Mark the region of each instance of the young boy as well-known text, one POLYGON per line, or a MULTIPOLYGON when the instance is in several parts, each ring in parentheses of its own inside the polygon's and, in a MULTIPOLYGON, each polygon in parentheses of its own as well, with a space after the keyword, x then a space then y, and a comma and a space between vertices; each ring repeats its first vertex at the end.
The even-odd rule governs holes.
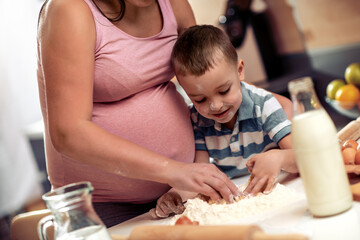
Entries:
MULTIPOLYGON (((194 129, 196 149, 195 162, 209 162, 209 156, 216 165, 231 178, 251 173, 252 179, 244 192, 255 194, 260 191, 269 192, 274 184, 281 169, 288 172, 298 172, 291 140, 291 123, 288 119, 284 110, 272 93, 244 82, 244 64, 242 60, 238 61, 238 56, 227 35, 219 28, 208 25, 192 26, 177 40, 172 53, 172 61, 178 81, 185 91, 192 102, 191 117, 194 129)), ((178 213, 170 209, 180 205, 178 201, 172 200, 166 195, 163 199, 159 199, 158 204, 163 206, 156 209, 162 213, 171 212, 178 213), (176 206, 170 201, 177 202, 176 206)), ((178 197, 174 190, 170 190, 170 196, 174 198, 178 197)))

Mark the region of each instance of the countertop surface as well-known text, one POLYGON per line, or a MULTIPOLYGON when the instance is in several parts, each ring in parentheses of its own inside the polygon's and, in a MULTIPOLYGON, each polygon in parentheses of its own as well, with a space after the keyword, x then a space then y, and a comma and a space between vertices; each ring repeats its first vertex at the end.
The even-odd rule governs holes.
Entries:
MULTIPOLYGON (((254 216, 243 218, 239 221, 235 221, 234 224, 241 225, 245 225, 254 224, 260 227, 265 233, 272 234, 278 234, 297 233, 305 235, 312 239, 333 239, 360 240, 360 203, 353 201, 352 207, 348 210, 340 214, 334 216, 322 218, 313 217, 308 209, 301 178, 297 175, 281 173, 277 181, 303 195, 303 197, 291 203, 285 207, 271 210, 265 212, 254 216)), ((108 229, 110 233, 126 236, 130 235, 131 230, 136 226, 141 225, 170 225, 170 219, 154 219, 147 213, 129 220, 108 229)), ((236 185, 244 184, 248 181, 248 176, 244 176, 233 180, 236 185)), ((357 180, 351 179, 355 183, 357 180)))

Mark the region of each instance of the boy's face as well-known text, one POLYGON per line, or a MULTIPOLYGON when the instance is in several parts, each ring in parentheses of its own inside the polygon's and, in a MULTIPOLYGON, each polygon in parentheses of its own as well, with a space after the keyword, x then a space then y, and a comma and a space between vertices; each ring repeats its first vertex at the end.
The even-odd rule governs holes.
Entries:
POLYGON ((238 110, 240 106, 242 99, 240 80, 244 80, 244 66, 243 61, 239 61, 238 67, 229 63, 223 58, 217 64, 203 75, 197 76, 190 75, 177 77, 180 84, 182 86, 193 103, 198 112, 203 116, 209 119, 211 119, 224 124, 229 122, 232 127, 236 120, 238 110))

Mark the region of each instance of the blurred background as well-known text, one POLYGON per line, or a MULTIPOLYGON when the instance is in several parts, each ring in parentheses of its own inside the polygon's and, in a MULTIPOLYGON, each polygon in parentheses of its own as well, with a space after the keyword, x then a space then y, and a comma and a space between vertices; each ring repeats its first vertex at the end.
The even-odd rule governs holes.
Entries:
POLYGON ((0 0, 0 28, 1 32, 0 43, 0 240, 9 239, 8 234, 9 220, 17 213, 30 210, 36 206, 43 191, 41 183, 41 176, 28 138, 24 130, 30 125, 37 121, 41 120, 39 101, 36 78, 36 35, 37 17, 42 1, 36 0, 24 0, 10 1, 0 0))
MULTIPOLYGON (((240 58, 245 61, 246 81, 288 97, 287 86, 288 81, 305 76, 312 76, 319 98, 339 129, 352 120, 338 113, 324 102, 326 85, 333 79, 344 78, 345 68, 351 63, 360 61, 360 1, 355 0, 194 0, 189 0, 194 12, 198 24, 210 24, 218 26, 227 32, 238 52, 240 58)), ((43 2, 39 0, 24 0, 10 1, 0 0, 0 28, 1 32, 0 45, 0 240, 9 239, 9 223, 13 216, 20 212, 35 210, 44 207, 41 198, 42 194, 50 190, 50 186, 47 180, 42 135, 42 126, 36 76, 36 34, 38 13, 43 2)))

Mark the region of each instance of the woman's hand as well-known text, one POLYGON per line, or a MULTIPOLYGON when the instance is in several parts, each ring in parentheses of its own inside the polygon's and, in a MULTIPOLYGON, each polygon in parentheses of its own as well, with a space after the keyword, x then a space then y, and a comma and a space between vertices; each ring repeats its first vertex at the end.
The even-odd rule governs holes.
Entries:
POLYGON ((199 193, 208 196, 213 200, 217 201, 223 198, 228 202, 233 202, 234 196, 239 196, 240 192, 237 186, 222 172, 212 163, 197 163, 187 164, 176 162, 172 162, 174 163, 169 166, 167 174, 169 178, 168 184, 173 187, 178 189, 183 190, 199 193))
POLYGON ((150 215, 154 218, 165 218, 169 216, 174 213, 175 214, 180 214, 184 212, 185 208, 181 197, 180 194, 174 191, 169 191, 160 197, 157 201, 157 203, 156 208, 154 208, 149 211, 150 215))

